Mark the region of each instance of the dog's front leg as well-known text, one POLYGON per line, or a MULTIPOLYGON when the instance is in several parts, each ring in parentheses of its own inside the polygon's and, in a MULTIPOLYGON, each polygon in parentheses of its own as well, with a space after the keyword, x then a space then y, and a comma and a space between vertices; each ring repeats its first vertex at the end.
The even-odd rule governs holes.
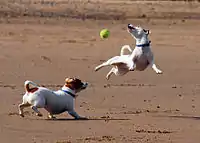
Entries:
POLYGON ((105 62, 95 67, 95 71, 97 71, 104 67, 109 65, 109 64, 108 60, 107 62, 105 62))
POLYGON ((39 111, 36 106, 31 106, 31 107, 36 113, 36 115, 40 117, 43 116, 39 111))
POLYGON ((113 67, 106 76, 106 79, 109 80, 111 75, 115 72, 116 68, 114 67, 113 67))
POLYGON ((148 55, 148 62, 149 62, 152 69, 158 74, 162 74, 162 71, 161 70, 157 68, 156 64, 154 62, 154 57, 152 53, 149 57, 148 55))
POLYGON ((69 114, 77 120, 86 120, 87 118, 86 117, 82 117, 77 114, 74 110, 70 110, 72 111, 68 111, 69 114))
POLYGON ((95 67, 95 71, 97 71, 106 66, 115 65, 115 64, 118 60, 120 56, 116 56, 111 58, 110 59, 105 62, 104 62, 101 64, 95 67))
POLYGON ((24 114, 23 109, 26 107, 32 106, 28 103, 21 103, 23 104, 19 104, 18 109, 19 107, 19 115, 22 117, 24 117, 24 114))
POLYGON ((157 67, 153 62, 151 66, 154 71, 158 74, 162 74, 162 71, 159 69, 157 67))

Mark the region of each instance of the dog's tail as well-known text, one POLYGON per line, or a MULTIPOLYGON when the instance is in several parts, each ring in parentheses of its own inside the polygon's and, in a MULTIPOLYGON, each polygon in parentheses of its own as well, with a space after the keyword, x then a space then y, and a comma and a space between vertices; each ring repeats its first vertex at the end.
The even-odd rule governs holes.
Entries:
POLYGON ((120 55, 125 55, 125 50, 128 50, 131 54, 132 52, 132 50, 129 45, 125 45, 121 48, 120 55))
POLYGON ((32 93, 36 91, 36 89, 37 91, 39 86, 33 82, 28 80, 27 79, 24 83, 24 87, 26 92, 31 92, 32 93))

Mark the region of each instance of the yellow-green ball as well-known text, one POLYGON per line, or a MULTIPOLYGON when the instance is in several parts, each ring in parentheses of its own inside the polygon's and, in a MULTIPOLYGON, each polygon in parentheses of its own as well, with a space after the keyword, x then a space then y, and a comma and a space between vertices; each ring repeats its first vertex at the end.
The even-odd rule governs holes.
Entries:
POLYGON ((100 37, 103 39, 108 38, 110 34, 109 30, 107 29, 102 29, 100 32, 100 37))

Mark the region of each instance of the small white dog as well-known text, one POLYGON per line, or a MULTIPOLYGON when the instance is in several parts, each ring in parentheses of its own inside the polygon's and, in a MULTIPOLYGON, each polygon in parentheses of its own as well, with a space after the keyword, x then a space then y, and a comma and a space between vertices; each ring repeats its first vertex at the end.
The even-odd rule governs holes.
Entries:
POLYGON ((162 71, 158 69, 154 62, 154 57, 152 51, 151 52, 150 42, 148 38, 149 32, 149 30, 146 30, 139 26, 135 27, 131 24, 128 24, 128 32, 133 36, 136 41, 136 46, 134 50, 131 49, 129 45, 124 45, 121 49, 121 51, 120 56, 117 56, 113 57, 105 62, 101 64, 95 68, 95 71, 97 71, 103 67, 108 66, 113 66, 109 73, 107 74, 106 79, 108 80, 113 73, 117 76, 121 76, 129 72, 130 71, 139 70, 137 71, 142 71, 144 70, 150 65, 154 71, 158 74, 160 74, 163 72, 162 71), (130 53, 131 54, 126 55, 123 53, 125 53, 125 49, 128 49, 130 53))
POLYGON ((48 117, 51 118, 55 118, 53 115, 62 113, 66 111, 72 116, 76 119, 88 119, 80 116, 75 112, 74 107, 74 101, 77 96, 76 93, 80 92, 80 91, 85 89, 89 85, 85 82, 82 82, 82 81, 76 78, 66 78, 65 83, 61 90, 55 91, 36 85, 34 82, 30 81, 25 81, 24 85, 26 93, 24 95, 22 104, 19 105, 19 115, 23 117, 24 117, 24 114, 23 109, 26 107, 30 107, 33 109, 37 116, 42 116, 41 112, 37 109, 40 108, 44 108, 49 112, 48 117))

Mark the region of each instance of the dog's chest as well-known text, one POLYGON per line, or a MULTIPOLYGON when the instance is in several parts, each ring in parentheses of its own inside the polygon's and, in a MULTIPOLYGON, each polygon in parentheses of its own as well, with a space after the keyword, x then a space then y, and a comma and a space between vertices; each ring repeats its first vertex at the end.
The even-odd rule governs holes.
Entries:
POLYGON ((136 70, 140 70, 140 71, 144 70, 148 67, 149 63, 148 57, 150 56, 150 52, 152 52, 148 49, 150 48, 138 48, 135 53, 135 57, 134 61, 136 65, 136 70))
POLYGON ((151 51, 150 47, 137 47, 134 49, 135 55, 139 56, 144 55, 149 55, 147 54, 151 53, 151 51))

